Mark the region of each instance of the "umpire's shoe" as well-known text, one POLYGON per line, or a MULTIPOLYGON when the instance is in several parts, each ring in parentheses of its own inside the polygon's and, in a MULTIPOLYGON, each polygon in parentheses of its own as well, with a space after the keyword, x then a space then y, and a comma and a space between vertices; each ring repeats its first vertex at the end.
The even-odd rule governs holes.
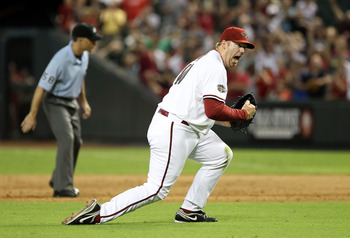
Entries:
MULTIPOLYGON (((78 188, 73 187, 73 190, 68 190, 54 191, 53 197, 75 197, 79 196, 80 192, 78 188)), ((52 181, 50 181, 49 184, 50 187, 53 188, 54 188, 54 185, 52 181)))
POLYGON ((71 189, 73 190, 68 190, 54 191, 53 196, 54 197, 75 197, 79 196, 79 189, 75 188, 71 189))
POLYGON ((64 225, 75 225, 90 224, 94 224, 99 223, 100 215, 100 210, 101 206, 100 205, 97 201, 96 199, 92 199, 86 202, 86 206, 81 210, 73 214, 67 218, 61 223, 64 225))
POLYGON ((175 216, 174 222, 178 223, 195 222, 215 222, 219 221, 215 218, 214 218, 207 216, 205 212, 201 210, 193 212, 187 213, 181 208, 177 211, 177 212, 175 216))

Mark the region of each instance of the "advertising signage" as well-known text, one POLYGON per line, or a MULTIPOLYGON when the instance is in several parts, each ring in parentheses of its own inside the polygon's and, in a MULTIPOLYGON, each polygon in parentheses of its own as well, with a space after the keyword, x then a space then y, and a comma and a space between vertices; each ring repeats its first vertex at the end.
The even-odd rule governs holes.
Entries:
POLYGON ((289 105, 286 105, 282 107, 265 107, 263 106, 258 108, 258 111, 253 123, 248 129, 249 134, 255 139, 262 140, 266 139, 275 140, 286 140, 301 139, 306 140, 310 139, 313 133, 314 117, 313 112, 310 108, 306 107, 298 106, 294 107, 289 105))

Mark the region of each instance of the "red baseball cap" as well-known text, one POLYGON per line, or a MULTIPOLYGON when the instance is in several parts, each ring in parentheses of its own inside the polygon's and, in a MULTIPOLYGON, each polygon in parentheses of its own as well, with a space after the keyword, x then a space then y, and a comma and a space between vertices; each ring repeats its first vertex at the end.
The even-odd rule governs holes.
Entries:
POLYGON ((220 42, 224 40, 228 41, 232 41, 238 43, 243 43, 247 45, 247 48, 252 49, 256 48, 255 47, 255 45, 248 41, 248 36, 245 30, 242 29, 237 27, 228 27, 230 28, 226 28, 222 34, 220 40, 220 42))

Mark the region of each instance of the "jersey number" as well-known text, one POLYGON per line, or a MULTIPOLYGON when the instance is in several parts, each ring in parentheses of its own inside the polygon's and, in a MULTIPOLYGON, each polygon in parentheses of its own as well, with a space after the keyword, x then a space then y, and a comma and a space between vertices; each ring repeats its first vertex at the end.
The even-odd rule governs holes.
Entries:
POLYGON ((178 84, 181 83, 184 78, 192 67, 193 67, 194 63, 190 63, 192 64, 188 64, 181 72, 176 78, 174 82, 174 84, 178 84))

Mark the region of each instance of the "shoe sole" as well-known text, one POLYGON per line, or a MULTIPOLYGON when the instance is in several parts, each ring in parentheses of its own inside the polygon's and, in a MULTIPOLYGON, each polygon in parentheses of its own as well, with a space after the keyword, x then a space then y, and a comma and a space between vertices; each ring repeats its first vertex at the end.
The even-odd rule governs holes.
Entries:
POLYGON ((217 221, 201 221, 197 222, 191 221, 181 221, 174 219, 174 221, 172 222, 179 223, 206 223, 219 222, 217 221))
MULTIPOLYGON (((177 223, 189 223, 191 222, 181 221, 174 219, 174 222, 177 223)), ((192 223, 193 223, 193 222, 192 221, 192 223)))
POLYGON ((97 200, 95 199, 91 199, 91 200, 87 202, 84 208, 68 217, 61 223, 64 225, 68 225, 75 221, 83 212, 87 213, 91 212, 97 203, 97 200))

